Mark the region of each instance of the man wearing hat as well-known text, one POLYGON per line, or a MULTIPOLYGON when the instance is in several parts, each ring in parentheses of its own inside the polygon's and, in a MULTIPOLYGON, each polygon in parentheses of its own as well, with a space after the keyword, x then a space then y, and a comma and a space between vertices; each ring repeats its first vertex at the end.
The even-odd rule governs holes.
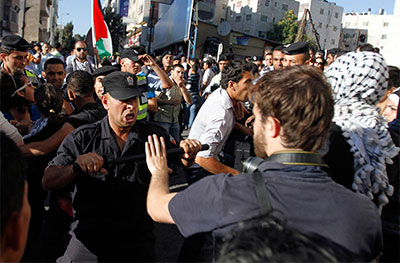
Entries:
POLYGON ((284 53, 283 66, 284 68, 296 65, 302 65, 307 64, 309 57, 309 46, 308 42, 296 42, 291 44, 290 44, 283 49, 282 52, 284 53))
POLYGON ((35 80, 32 82, 38 83, 37 76, 32 72, 24 68, 28 63, 27 59, 28 55, 28 51, 31 45, 23 38, 17 35, 9 35, 4 37, 3 37, 1 49, 0 57, 3 62, 0 66, 1 70, 5 70, 7 73, 12 74, 17 70, 25 71, 25 75, 35 80))
MULTIPOLYGON (((135 155, 144 153, 145 143, 151 135, 155 134, 164 138, 167 148, 176 147, 168 140, 169 136, 162 128, 136 121, 138 110, 138 99, 142 93, 137 84, 135 75, 125 72, 112 72, 103 79, 104 94, 101 101, 108 114, 101 121, 81 127, 68 136, 59 149, 58 154, 50 163, 44 174, 44 181, 51 178, 55 179, 51 185, 44 185, 48 189, 56 189, 71 183, 75 184, 75 193, 73 202, 74 216, 77 221, 73 228, 71 241, 64 255, 58 262, 95 261, 149 261, 154 260, 152 229, 152 222, 146 211, 145 201, 150 175, 145 160, 114 165, 111 161, 117 158, 135 155)), ((181 164, 188 165, 194 160, 196 154, 200 148, 200 143, 195 140, 185 140, 180 143, 185 152, 181 164)), ((172 158, 174 163, 181 163, 179 157, 172 158)))
POLYGON ((104 77, 113 72, 118 71, 119 70, 115 67, 106 65, 95 70, 92 74, 94 81, 94 85, 95 93, 97 97, 95 97, 95 100, 101 104, 101 98, 103 94, 103 90, 102 81, 104 78, 104 77))
POLYGON ((134 47, 132 48, 128 48, 123 50, 121 54, 121 71, 130 73, 136 75, 137 79, 137 84, 140 90, 142 90, 142 94, 139 100, 139 112, 136 120, 146 120, 148 110, 153 113, 157 112, 157 101, 153 90, 149 90, 148 80, 146 74, 142 70, 142 65, 150 66, 157 77, 160 84, 163 88, 169 88, 173 85, 167 74, 161 69, 150 55, 146 54, 142 47, 134 47))

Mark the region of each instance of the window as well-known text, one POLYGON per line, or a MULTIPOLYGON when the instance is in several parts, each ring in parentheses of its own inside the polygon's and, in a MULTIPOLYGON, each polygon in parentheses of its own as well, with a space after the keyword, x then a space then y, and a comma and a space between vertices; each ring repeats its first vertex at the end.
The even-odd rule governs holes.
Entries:
POLYGON ((246 15, 246 21, 250 21, 252 16, 251 13, 250 15, 246 15))
POLYGON ((275 16, 272 21, 274 24, 275 22, 275 16))
POLYGON ((17 23, 18 21, 18 13, 16 11, 12 10, 11 11, 11 20, 10 18, 11 22, 17 23))
POLYGON ((241 16, 236 16, 235 18, 235 22, 240 22, 241 20, 241 16))
POLYGON ((282 10, 287 11, 288 11, 288 5, 286 4, 282 4, 282 10))
POLYGON ((383 26, 386 27, 390 26, 389 25, 389 23, 388 22, 384 22, 383 26))
POLYGON ((277 7, 277 2, 275 0, 274 7, 277 7))
POLYGON ((335 18, 338 18, 339 17, 339 13, 337 11, 335 14, 335 18))
POLYGON ((320 14, 324 14, 324 9, 321 8, 320 10, 320 14))
POLYGON ((227 5, 225 4, 222 5, 222 10, 226 10, 227 5))
POLYGON ((381 36, 381 39, 387 39, 387 34, 386 36, 385 34, 381 36))
POLYGON ((336 32, 337 31, 337 27, 335 26, 333 26, 333 31, 336 32))
POLYGON ((143 12, 143 5, 144 4, 140 5, 139 10, 139 14, 140 16, 143 12))
POLYGON ((369 24, 369 22, 363 22, 363 26, 368 26, 369 24))
POLYGON ((331 45, 334 45, 335 44, 335 40, 333 39, 331 39, 331 45))
POLYGON ((224 22, 225 20, 226 19, 222 18, 220 19, 220 23, 224 22))
POLYGON ((328 15, 330 15, 330 10, 328 10, 328 15))
POLYGON ((270 2, 270 0, 266 0, 265 2, 265 6, 269 6, 270 2))
POLYGON ((318 26, 316 27, 321 28, 322 28, 322 22, 318 22, 318 26))
POLYGON ((262 31, 258 31, 258 37, 265 38, 266 33, 262 31))
POLYGON ((268 16, 262 15, 261 16, 261 21, 264 22, 268 22, 268 16))

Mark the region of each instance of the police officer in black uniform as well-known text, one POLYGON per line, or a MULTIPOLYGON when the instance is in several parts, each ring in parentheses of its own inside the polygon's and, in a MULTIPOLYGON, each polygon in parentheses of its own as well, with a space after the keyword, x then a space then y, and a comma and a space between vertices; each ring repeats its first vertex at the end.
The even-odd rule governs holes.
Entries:
POLYGON ((10 35, 3 37, 0 55, 1 60, 3 61, 0 68, 10 74, 14 74, 15 71, 18 70, 25 72, 25 75, 29 78, 32 83, 36 84, 40 83, 39 82, 36 75, 24 67, 28 64, 27 58, 28 56, 28 51, 31 46, 25 39, 17 35, 10 35))
MULTIPOLYGON (((114 72, 103 78, 104 95, 101 100, 108 114, 105 118, 95 123, 83 126, 75 131, 66 138, 60 147, 57 155, 50 163, 44 174, 44 178, 53 182, 51 188, 57 189, 69 183, 75 183, 75 194, 73 200, 74 216, 76 221, 73 225, 72 237, 66 252, 59 262, 84 261, 146 261, 153 260, 153 251, 152 222, 146 212, 146 206, 145 202, 150 175, 145 160, 116 165, 111 164, 116 158, 140 154, 144 153, 145 143, 151 135, 156 134, 165 138, 167 148, 176 147, 168 140, 169 136, 164 130, 156 126, 136 121, 138 109, 138 98, 142 93, 137 87, 135 75, 125 72, 114 72)), ((197 140, 184 140, 179 145, 186 152, 180 157, 170 160, 176 164, 190 165, 201 146, 197 140)))

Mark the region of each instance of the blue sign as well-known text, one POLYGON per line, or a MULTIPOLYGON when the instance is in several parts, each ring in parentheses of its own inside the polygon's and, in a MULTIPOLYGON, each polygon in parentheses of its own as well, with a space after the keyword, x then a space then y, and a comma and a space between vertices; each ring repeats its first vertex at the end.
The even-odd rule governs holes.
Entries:
POLYGON ((121 17, 126 17, 128 16, 129 6, 129 0, 120 0, 120 11, 119 13, 121 17))

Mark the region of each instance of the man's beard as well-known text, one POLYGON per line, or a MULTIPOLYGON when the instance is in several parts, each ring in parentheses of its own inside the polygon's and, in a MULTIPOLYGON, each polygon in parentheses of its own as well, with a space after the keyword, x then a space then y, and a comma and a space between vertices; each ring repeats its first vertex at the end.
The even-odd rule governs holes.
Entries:
POLYGON ((267 156, 265 152, 266 141, 265 143, 265 141, 263 132, 255 132, 254 135, 253 142, 254 146, 254 150, 257 157, 265 159, 267 156))

